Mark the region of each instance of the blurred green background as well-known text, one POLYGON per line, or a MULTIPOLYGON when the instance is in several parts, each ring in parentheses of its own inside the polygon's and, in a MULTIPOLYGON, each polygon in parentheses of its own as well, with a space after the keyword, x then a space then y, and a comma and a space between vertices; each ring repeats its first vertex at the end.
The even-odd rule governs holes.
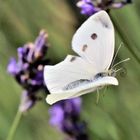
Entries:
MULTIPOLYGON (((27 1, 21 0, 0 0, 0 140, 5 140, 19 105, 22 89, 8 73, 7 75, 6 69, 10 56, 16 56, 16 48, 27 42, 34 41, 41 28, 46 29, 49 35, 49 40, 51 47, 49 50, 48 57, 55 63, 61 61, 69 53, 73 53, 71 49, 71 39, 74 32, 79 25, 85 20, 85 16, 80 16, 80 11, 74 6, 74 0, 31 0, 27 1)), ((119 33, 116 30, 116 49, 122 41, 124 44, 119 53, 117 60, 121 60, 130 57, 130 61, 122 65, 126 70, 126 75, 124 76, 118 74, 117 77, 120 83, 118 87, 110 86, 106 92, 104 98, 101 93, 100 103, 96 106, 96 94, 88 94, 83 96, 83 103, 81 115, 82 119, 86 120, 88 124, 88 131, 91 140, 140 140, 140 60, 140 0, 134 0, 133 4, 118 10, 112 10, 111 14, 118 29, 119 33), (125 41, 121 39, 125 39, 125 41)), ((44 101, 38 103, 35 107, 25 114, 20 123, 17 131, 14 140, 63 140, 65 136, 50 126, 48 120, 49 119, 48 110, 49 106, 44 101)))

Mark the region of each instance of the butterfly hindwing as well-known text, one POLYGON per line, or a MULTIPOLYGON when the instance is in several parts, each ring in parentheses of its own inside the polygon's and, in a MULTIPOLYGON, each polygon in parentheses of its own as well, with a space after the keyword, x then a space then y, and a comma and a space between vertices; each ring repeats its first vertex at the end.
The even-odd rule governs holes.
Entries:
POLYGON ((47 86, 47 87, 51 93, 58 92, 62 90, 65 87, 72 82, 76 81, 80 79, 89 79, 93 74, 94 76, 94 71, 92 70, 92 66, 85 61, 85 60, 80 57, 76 56, 68 55, 65 59, 65 60, 53 66, 45 66, 44 71, 44 79, 47 86))
POLYGON ((95 80, 96 81, 91 81, 91 82, 81 86, 75 88, 70 90, 67 90, 59 91, 55 93, 51 94, 47 96, 46 101, 50 104, 52 104, 56 102, 61 100, 73 98, 83 95, 87 93, 92 92, 103 86, 108 85, 118 85, 118 81, 115 77, 109 76, 105 76, 107 77, 102 77, 95 80))

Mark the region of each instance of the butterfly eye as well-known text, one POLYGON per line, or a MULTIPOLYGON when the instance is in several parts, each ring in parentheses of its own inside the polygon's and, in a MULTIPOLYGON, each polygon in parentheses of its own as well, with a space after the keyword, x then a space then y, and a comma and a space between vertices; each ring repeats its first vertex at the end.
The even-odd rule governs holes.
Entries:
POLYGON ((97 37, 97 34, 95 33, 94 32, 91 36, 91 37, 94 41, 97 37))

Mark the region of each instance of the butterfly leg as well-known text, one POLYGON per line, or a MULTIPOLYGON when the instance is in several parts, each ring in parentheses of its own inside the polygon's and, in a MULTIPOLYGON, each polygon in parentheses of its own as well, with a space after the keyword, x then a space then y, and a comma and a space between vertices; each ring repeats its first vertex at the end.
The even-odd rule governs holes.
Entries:
POLYGON ((98 106, 100 96, 99 89, 97 89, 97 92, 96 96, 97 94, 96 99, 96 103, 98 106))
POLYGON ((105 86, 103 92, 102 96, 103 94, 103 98, 104 97, 108 88, 108 86, 105 86))

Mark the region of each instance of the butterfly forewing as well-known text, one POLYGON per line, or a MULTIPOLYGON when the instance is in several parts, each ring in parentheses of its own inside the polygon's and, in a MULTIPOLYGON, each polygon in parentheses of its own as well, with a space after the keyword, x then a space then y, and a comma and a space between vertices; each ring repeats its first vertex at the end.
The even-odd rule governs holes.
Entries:
POLYGON ((105 11, 100 11, 102 12, 97 13, 90 17, 87 21, 83 23, 79 29, 78 29, 73 37, 72 42, 72 47, 74 51, 80 55, 80 56, 93 65, 93 67, 94 71, 101 72, 108 70, 112 60, 114 52, 114 28, 112 23, 108 15, 105 11))

